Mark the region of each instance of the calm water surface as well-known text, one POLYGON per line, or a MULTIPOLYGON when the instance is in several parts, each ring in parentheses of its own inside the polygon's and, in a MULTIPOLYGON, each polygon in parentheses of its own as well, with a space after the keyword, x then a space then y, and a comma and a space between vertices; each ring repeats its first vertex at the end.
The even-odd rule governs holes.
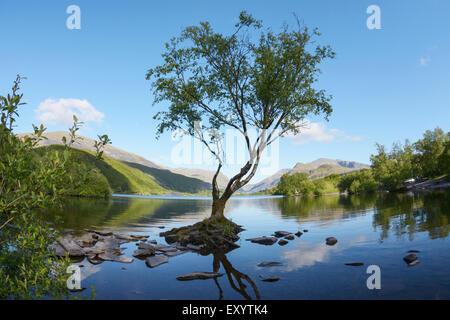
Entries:
MULTIPOLYGON (((245 228, 238 243, 241 247, 226 254, 204 256, 191 252, 169 258, 169 263, 151 269, 141 260, 136 259, 130 264, 107 262, 92 266, 87 260, 81 261, 82 286, 88 288, 83 293, 90 294, 90 285, 96 287, 96 299, 450 299, 450 192, 424 194, 387 194, 348 196, 327 196, 311 198, 251 197, 234 197, 227 204, 226 216, 245 228), (278 230, 294 232, 305 229, 309 231, 284 246, 264 246, 244 240, 251 237, 268 236, 278 230), (215 280, 176 281, 177 276, 196 271, 213 271, 213 264, 220 264, 220 271, 224 276, 215 280), (365 284, 369 276, 366 272, 368 265, 378 265, 381 270, 381 290, 369 290, 365 284), (409 250, 418 250, 419 264, 411 267, 402 260, 409 250), (280 261, 284 266, 265 268, 256 267, 262 261, 280 261), (259 276, 279 276, 279 282, 262 282, 259 276), (325 239, 332 236, 339 240, 335 246, 326 246, 325 239), (350 262, 364 262, 364 267, 345 266, 350 262)), ((166 243, 158 234, 162 231, 196 222, 210 216, 211 201, 207 198, 115 196, 109 200, 68 199, 60 209, 50 210, 44 214, 51 222, 57 214, 62 217, 62 228, 74 230, 89 228, 111 229, 118 232, 149 235, 160 243, 166 243)), ((135 243, 122 244, 125 255, 131 257, 136 247, 135 243)))

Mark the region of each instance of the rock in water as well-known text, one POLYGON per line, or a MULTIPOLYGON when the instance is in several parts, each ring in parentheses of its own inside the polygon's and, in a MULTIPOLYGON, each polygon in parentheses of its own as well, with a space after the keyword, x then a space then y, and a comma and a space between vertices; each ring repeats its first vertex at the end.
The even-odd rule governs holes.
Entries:
POLYGON ((66 252, 62 246, 55 242, 56 243, 51 244, 48 248, 49 250, 53 251, 56 256, 60 257, 64 257, 66 254, 66 252))
POLYGON ((276 266, 280 266, 284 265, 280 262, 266 261, 267 262, 262 262, 257 265, 259 267, 268 267, 276 266))
POLYGON ((279 240, 278 244, 281 246, 283 246, 289 243, 287 242, 289 241, 282 239, 280 240, 279 240))
POLYGON ((259 276, 262 281, 269 282, 275 282, 279 280, 280 280, 280 278, 276 276, 266 277, 264 277, 260 275, 261 276, 259 276))
POLYGON ((98 258, 105 261, 109 261, 125 263, 130 263, 135 259, 127 257, 119 255, 117 255, 109 253, 103 253, 98 255, 98 258))
POLYGON ((285 237, 284 238, 284 239, 289 240, 294 240, 294 236, 292 235, 293 234, 289 235, 285 237))
POLYGON ((273 235, 278 238, 284 237, 289 235, 293 233, 285 231, 275 231, 273 235))
POLYGON ((96 230, 88 230, 91 231, 99 235, 104 236, 111 236, 114 234, 110 231, 106 231, 96 230))
POLYGON ((146 259, 146 263, 148 267, 153 268, 162 264, 168 262, 168 257, 159 255, 161 256, 151 256, 147 258, 146 259))
POLYGON ((211 279, 223 276, 223 273, 209 272, 194 272, 181 276, 177 277, 176 279, 180 281, 187 281, 200 279, 201 280, 211 279))
POLYGON ((85 256, 85 254, 83 250, 75 241, 61 237, 60 236, 57 240, 57 241, 61 246, 62 248, 68 252, 69 256, 74 257, 78 257, 85 256))
POLYGON ((361 266, 365 264, 361 262, 354 262, 352 263, 345 263, 345 265, 350 266, 361 266))
POLYGON ((418 250, 409 250, 408 253, 420 253, 420 251, 418 250))
POLYGON ((298 237, 300 237, 303 233, 301 231, 298 231, 298 232, 294 234, 298 237))
POLYGON ((256 243, 266 245, 272 245, 278 241, 279 240, 275 237, 264 237, 266 236, 262 237, 246 239, 247 241, 251 241, 252 243, 256 243))
POLYGON ((155 251, 154 249, 150 249, 146 248, 148 249, 140 249, 136 250, 133 254, 134 257, 139 258, 145 258, 149 256, 155 255, 155 251))
POLYGON ((331 246, 336 244, 339 241, 335 238, 333 237, 330 237, 326 238, 326 244, 331 246))
POLYGON ((418 257, 414 254, 410 254, 406 256, 402 259, 409 265, 410 265, 417 260, 418 260, 418 257))
POLYGON ((97 242, 97 238, 94 238, 94 235, 90 233, 86 233, 88 234, 82 234, 84 235, 74 237, 73 240, 78 244, 83 247, 89 247, 93 246, 97 242))

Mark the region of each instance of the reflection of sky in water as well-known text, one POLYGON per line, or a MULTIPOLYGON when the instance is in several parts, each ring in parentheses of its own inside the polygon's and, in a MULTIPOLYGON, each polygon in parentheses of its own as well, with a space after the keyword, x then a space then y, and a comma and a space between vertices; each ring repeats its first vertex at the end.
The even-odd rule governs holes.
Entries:
MULTIPOLYGON (((420 195, 412 197, 397 195, 374 195, 345 197, 335 196, 308 198, 235 197, 227 203, 226 215, 246 229, 240 234, 239 247, 222 258, 219 272, 226 272, 225 266, 237 274, 248 276, 262 299, 415 299, 450 299, 450 271, 449 228, 450 214, 449 193, 438 195, 420 195), (244 239, 262 236, 270 236, 275 230, 295 231, 309 229, 301 237, 289 242, 286 246, 265 246, 252 243, 244 239), (369 291, 365 284, 367 279, 366 268, 372 264, 379 265, 382 271, 382 291, 369 291), (402 259, 410 249, 420 250, 419 256, 420 264, 409 268, 402 259), (266 268, 256 267, 262 261, 280 261, 284 266, 266 268), (273 283, 262 282, 258 276, 280 276, 280 281, 273 283), (326 246, 325 239, 331 236, 339 240, 335 246, 326 246), (364 267, 345 266, 351 262, 364 262, 364 267)), ((177 276, 195 271, 213 271, 213 255, 201 256, 195 253, 187 253, 170 259, 168 263, 153 269, 147 268, 144 261, 136 260, 130 264, 107 262, 94 266, 85 260, 79 263, 85 265, 81 269, 84 287, 95 286, 97 298, 107 299, 217 299, 222 295, 224 299, 242 299, 248 296, 256 297, 252 284, 241 279, 246 286, 246 293, 240 292, 230 284, 227 276, 219 278, 217 284, 213 280, 182 282, 176 280, 177 276)), ((50 220, 57 214, 63 214, 64 227, 74 230, 95 227, 125 232, 146 234, 159 242, 164 242, 159 233, 170 228, 194 223, 209 216, 211 201, 207 199, 178 199, 130 198, 118 197, 111 200, 99 200, 73 199, 66 202, 63 211, 54 210, 46 213, 50 220)), ((125 256, 131 257, 136 247, 134 243, 123 244, 125 256)))

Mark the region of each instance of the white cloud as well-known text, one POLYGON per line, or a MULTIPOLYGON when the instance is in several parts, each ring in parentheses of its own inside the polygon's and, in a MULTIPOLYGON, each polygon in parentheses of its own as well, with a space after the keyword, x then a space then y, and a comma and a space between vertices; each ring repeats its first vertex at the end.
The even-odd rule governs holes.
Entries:
POLYGON ((285 137, 292 139, 294 145, 301 145, 313 142, 325 143, 350 141, 351 142, 357 142, 362 140, 362 137, 358 136, 352 136, 347 134, 343 131, 338 129, 330 129, 326 127, 324 123, 316 122, 310 122, 309 120, 305 120, 301 125, 300 131, 297 135, 289 134, 285 137))
POLYGON ((419 60, 420 65, 423 67, 429 66, 428 65, 431 59, 428 57, 421 57, 419 60))
POLYGON ((62 98, 58 100, 49 98, 39 104, 39 106, 35 109, 36 115, 38 120, 45 125, 53 124, 69 126, 73 123, 73 114, 81 121, 85 123, 90 122, 101 123, 105 115, 92 106, 87 100, 83 100, 70 98, 66 99, 62 98))

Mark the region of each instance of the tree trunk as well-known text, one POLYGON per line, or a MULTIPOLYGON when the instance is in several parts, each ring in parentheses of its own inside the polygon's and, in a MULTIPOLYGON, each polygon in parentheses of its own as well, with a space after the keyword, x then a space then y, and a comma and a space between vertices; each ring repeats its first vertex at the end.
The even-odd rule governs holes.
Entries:
POLYGON ((224 201, 221 199, 214 199, 213 202, 212 207, 211 218, 218 219, 216 220, 221 220, 225 219, 224 213, 225 205, 225 201, 224 201))

